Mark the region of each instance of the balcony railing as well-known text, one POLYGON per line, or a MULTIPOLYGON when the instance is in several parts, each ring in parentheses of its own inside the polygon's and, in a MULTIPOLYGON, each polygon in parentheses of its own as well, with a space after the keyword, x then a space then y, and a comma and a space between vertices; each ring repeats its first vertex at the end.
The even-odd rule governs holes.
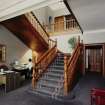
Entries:
POLYGON ((52 23, 54 24, 44 25, 45 30, 49 33, 58 33, 56 32, 60 33, 58 32, 70 31, 71 30, 72 31, 76 29, 76 30, 80 30, 78 25, 75 19, 71 19, 69 20, 63 21, 52 23))

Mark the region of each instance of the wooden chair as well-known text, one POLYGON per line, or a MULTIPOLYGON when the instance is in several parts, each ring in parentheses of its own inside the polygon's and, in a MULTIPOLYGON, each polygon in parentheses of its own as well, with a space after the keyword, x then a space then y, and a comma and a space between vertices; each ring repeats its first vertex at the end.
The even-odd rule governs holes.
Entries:
POLYGON ((95 89, 95 88, 91 90, 91 105, 105 105, 105 89, 95 89))

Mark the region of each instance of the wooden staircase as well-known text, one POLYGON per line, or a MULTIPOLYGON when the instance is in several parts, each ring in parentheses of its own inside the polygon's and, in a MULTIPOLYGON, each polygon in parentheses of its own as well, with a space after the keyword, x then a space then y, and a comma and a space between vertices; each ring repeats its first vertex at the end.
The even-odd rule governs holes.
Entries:
POLYGON ((39 79, 36 86, 33 90, 33 93, 39 94, 45 96, 51 97, 53 98, 57 98, 57 96, 61 96, 63 95, 61 90, 63 89, 64 75, 63 76, 64 72, 64 55, 60 53, 57 53, 57 56, 51 64, 47 69, 46 73, 43 74, 41 78, 39 78, 39 79))
POLYGON ((57 99, 64 96, 68 94, 73 87, 75 79, 76 79, 76 73, 81 70, 82 66, 82 44, 79 43, 81 42, 78 42, 72 55, 69 57, 66 55, 57 51, 56 44, 55 45, 55 46, 51 48, 48 52, 44 54, 40 60, 34 65, 36 65, 33 71, 33 78, 32 82, 33 87, 32 92, 33 93, 45 96, 51 97, 55 99, 57 99))
POLYGON ((76 72, 81 69, 81 65, 82 51, 82 44, 81 46, 80 41, 79 39, 76 47, 71 57, 67 57, 65 54, 59 53, 58 54, 57 46, 57 42, 50 39, 49 36, 33 13, 32 12, 25 14, 12 19, 7 20, 1 23, 10 30, 16 36, 21 40, 29 47, 33 50, 39 53, 43 51, 43 55, 39 58, 37 62, 35 61, 34 60, 35 66, 34 68, 33 66, 32 82, 33 92, 36 93, 43 95, 46 95, 55 98, 57 98, 68 94, 68 93, 72 88, 76 72))

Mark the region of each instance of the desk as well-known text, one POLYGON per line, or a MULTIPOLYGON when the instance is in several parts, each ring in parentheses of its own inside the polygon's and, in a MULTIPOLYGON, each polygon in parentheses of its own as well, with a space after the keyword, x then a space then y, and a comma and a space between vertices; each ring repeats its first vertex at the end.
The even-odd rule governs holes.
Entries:
POLYGON ((17 79, 17 73, 13 71, 3 71, 5 72, 0 72, 0 82, 1 86, 3 83, 5 86, 5 92, 8 92, 17 88, 21 85, 20 84, 19 81, 20 83, 19 77, 20 79, 19 74, 17 79))
POLYGON ((25 75, 25 79, 27 79, 27 75, 28 69, 26 68, 14 68, 11 70, 19 73, 20 73, 21 77, 23 75, 25 75))
POLYGON ((6 73, 4 73, 0 72, 0 85, 5 84, 6 84, 6 73))

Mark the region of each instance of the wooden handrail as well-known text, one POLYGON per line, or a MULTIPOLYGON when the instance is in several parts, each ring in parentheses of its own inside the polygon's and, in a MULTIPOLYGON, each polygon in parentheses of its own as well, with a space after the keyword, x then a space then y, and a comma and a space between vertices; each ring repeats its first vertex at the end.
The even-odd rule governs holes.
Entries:
POLYGON ((32 11, 31 13, 40 25, 43 30, 43 32, 44 30, 46 34, 49 38, 49 35, 43 27, 41 23, 40 23, 38 19, 32 11))
POLYGON ((67 95, 70 88, 72 87, 73 77, 76 70, 77 64, 79 60, 80 54, 81 56, 81 45, 82 44, 78 43, 74 51, 69 59, 67 59, 67 56, 64 56, 64 94, 67 95))
POLYGON ((57 42, 51 39, 48 40, 51 41, 55 43, 57 42))
POLYGON ((32 87, 35 88, 35 84, 37 80, 42 74, 46 69, 48 66, 52 61, 56 55, 57 53, 57 41, 52 41, 54 40, 50 39, 48 34, 41 24, 37 18, 34 14, 35 13, 31 12, 26 14, 25 13, 25 17, 29 20, 32 25, 40 34, 40 35, 46 42, 49 46, 49 50, 43 54, 41 58, 36 62, 35 63, 35 67, 33 67, 33 76, 32 83, 32 87))
POLYGON ((32 85, 33 89, 34 89, 37 81, 47 69, 47 68, 49 65, 57 55, 57 50, 56 43, 53 47, 43 54, 41 58, 35 63, 35 68, 33 70, 33 74, 32 85))
POLYGON ((57 40, 55 41, 51 39, 49 39, 49 48, 52 48, 55 44, 57 47, 57 40))
POLYGON ((75 48, 75 49, 72 54, 69 60, 68 59, 67 68, 69 66, 72 60, 73 60, 76 53, 79 48, 80 44, 79 46, 79 42, 76 47, 75 48))
POLYGON ((49 35, 48 34, 43 27, 39 21, 36 17, 31 11, 30 13, 26 13, 25 16, 30 22, 35 29, 39 32, 41 37, 42 37, 48 45, 49 41, 48 43, 49 37, 49 35))
POLYGON ((46 42, 49 46, 49 48, 52 48, 52 46, 56 45, 54 44, 58 42, 56 41, 55 41, 49 38, 49 34, 47 32, 41 24, 33 12, 31 12, 24 15, 26 16, 26 17, 37 31, 41 34, 40 35, 46 42))
POLYGON ((36 64, 37 66, 49 53, 57 46, 55 45, 54 47, 50 49, 42 55, 39 59, 36 64))

